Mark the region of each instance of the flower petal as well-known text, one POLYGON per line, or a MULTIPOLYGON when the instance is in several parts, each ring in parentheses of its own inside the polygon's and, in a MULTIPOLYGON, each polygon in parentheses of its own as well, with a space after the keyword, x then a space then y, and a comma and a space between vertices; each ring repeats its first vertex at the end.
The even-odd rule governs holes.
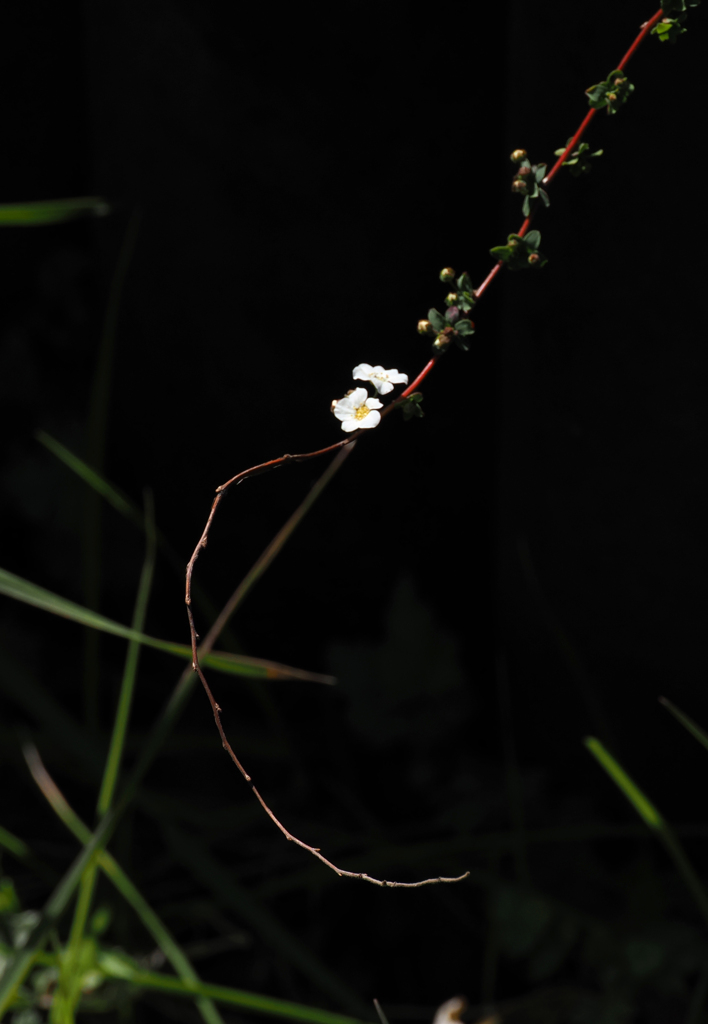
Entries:
MULTIPOLYGON (((353 421, 358 428, 365 429, 372 428, 378 425, 381 419, 381 414, 375 410, 373 410, 359 422, 353 421)), ((343 429, 353 429, 344 424, 342 426, 343 429)))
POLYGON ((371 365, 367 363, 361 363, 356 366, 353 371, 353 379, 358 380, 369 380, 373 369, 371 365))
MULTIPOLYGON (((346 432, 351 432, 359 428, 366 421, 358 422, 352 415, 352 417, 341 423, 341 429, 346 432)), ((371 417, 366 417, 367 420, 371 417)))
POLYGON ((367 391, 364 387, 360 387, 353 390, 351 394, 345 397, 350 401, 353 408, 358 408, 365 403, 369 396, 367 391))
POLYGON ((388 380, 394 384, 401 383, 406 383, 407 385, 409 379, 407 374, 398 373, 397 369, 393 369, 387 372, 388 380))
POLYGON ((369 409, 374 410, 378 409, 383 408, 383 403, 374 397, 368 397, 364 403, 369 409))

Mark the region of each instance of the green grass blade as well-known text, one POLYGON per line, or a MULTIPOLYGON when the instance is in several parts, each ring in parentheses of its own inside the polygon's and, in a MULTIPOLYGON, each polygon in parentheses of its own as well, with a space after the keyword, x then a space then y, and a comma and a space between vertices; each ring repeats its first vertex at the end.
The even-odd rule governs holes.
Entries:
POLYGON ((32 854, 29 846, 22 840, 6 829, 0 826, 0 846, 8 851, 18 860, 23 861, 31 858, 32 854))
POLYGON ((143 525, 143 517, 138 507, 131 502, 122 492, 98 472, 54 438, 42 430, 37 430, 34 435, 37 440, 81 479, 102 497, 117 511, 142 529, 143 525))
MULTIPOLYGON (((81 625, 158 649, 191 662, 192 652, 188 645, 161 640, 132 629, 0 568, 0 594, 68 619, 81 625)), ((253 658, 222 652, 214 652, 204 655, 202 663, 227 674, 266 679, 303 679, 320 683, 333 683, 332 677, 310 672, 262 659, 253 658)))
POLYGON ((213 651, 200 656, 201 663, 226 674, 237 675, 249 675, 255 678, 265 678, 277 680, 299 680, 319 683, 326 685, 335 685, 337 679, 333 676, 314 672, 280 664, 266 659, 252 658, 246 655, 237 655, 227 652, 213 651))
POLYGON ((691 893, 700 912, 708 924, 708 895, 685 853, 679 841, 668 824, 659 812, 619 764, 595 737, 585 738, 585 745, 615 783, 649 827, 656 832, 664 844, 677 869, 691 893))
POLYGON ((188 986, 178 979, 164 974, 139 970, 127 960, 111 952, 99 956, 99 965, 106 975, 124 980, 135 985, 184 997, 191 998, 198 993, 229 1005, 267 1015, 315 1024, 363 1024, 358 1019, 325 1010, 229 987, 202 983, 196 983, 188 986))
POLYGON ((584 741, 586 746, 649 827, 655 830, 661 830, 667 826, 660 813, 601 743, 597 738, 589 737, 584 741))
POLYGON ((110 207, 106 201, 98 196, 83 197, 0 204, 0 226, 22 227, 48 225, 67 221, 84 216, 106 216, 110 211, 110 207))
MULTIPOLYGON (((110 808, 115 790, 126 737, 137 673, 137 669, 141 643, 135 640, 130 640, 128 647, 109 751, 97 805, 97 814, 101 818, 110 808)), ((155 562, 156 540, 153 503, 150 495, 146 493, 145 527, 146 535, 146 548, 131 626, 133 631, 141 634, 144 627, 155 562)))
MULTIPOLYGON (((130 905, 173 967, 182 981, 189 984, 199 982, 198 976, 185 954, 170 932, 111 854, 103 849, 97 849, 95 856, 96 863, 130 905)), ((92 841, 91 831, 70 806, 44 767, 35 748, 28 746, 24 752, 34 779, 42 792, 59 818, 78 840, 85 845, 92 841)), ((209 1024, 223 1024, 221 1016, 208 998, 202 996, 197 1001, 202 1017, 209 1024)))
MULTIPOLYGON (((85 932, 92 904, 100 855, 97 851, 82 875, 67 946, 61 964, 55 999, 57 1003, 57 1020, 63 1016, 58 1008, 61 1003, 67 1017, 72 1018, 81 995, 77 980, 80 975, 80 965, 85 932)), ((118 776, 134 692, 141 643, 131 640, 128 647, 110 745, 97 804, 97 814, 100 820, 110 808, 118 776)), ((146 498, 145 527, 147 542, 132 621, 132 629, 139 633, 144 626, 155 561, 155 532, 152 500, 148 493, 146 498)))
POLYGON ((662 697, 659 701, 687 730, 704 748, 708 749, 708 734, 689 717, 668 700, 662 697))

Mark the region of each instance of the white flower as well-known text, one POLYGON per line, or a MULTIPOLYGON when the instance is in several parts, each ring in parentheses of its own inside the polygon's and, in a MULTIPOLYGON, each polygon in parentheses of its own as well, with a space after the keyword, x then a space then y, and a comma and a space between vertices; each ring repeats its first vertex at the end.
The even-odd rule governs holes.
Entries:
POLYGON ((369 397, 365 388, 356 388, 348 395, 334 403, 332 410, 336 418, 340 420, 343 431, 350 432, 360 428, 373 428, 380 422, 381 416, 377 410, 384 406, 377 398, 369 397))
POLYGON ((386 394, 392 391, 394 384, 403 383, 408 384, 408 376, 404 374, 398 373, 397 369, 386 370, 380 365, 375 366, 365 363, 361 363, 353 369, 353 378, 356 380, 362 380, 371 382, 374 386, 378 394, 386 394))

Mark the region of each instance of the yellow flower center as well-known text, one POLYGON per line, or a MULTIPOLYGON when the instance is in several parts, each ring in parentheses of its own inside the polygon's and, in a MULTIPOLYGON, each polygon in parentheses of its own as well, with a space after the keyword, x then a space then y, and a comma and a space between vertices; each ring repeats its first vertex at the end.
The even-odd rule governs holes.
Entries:
POLYGON ((354 414, 354 418, 357 420, 361 420, 365 418, 369 413, 371 411, 366 404, 363 404, 357 408, 354 414))

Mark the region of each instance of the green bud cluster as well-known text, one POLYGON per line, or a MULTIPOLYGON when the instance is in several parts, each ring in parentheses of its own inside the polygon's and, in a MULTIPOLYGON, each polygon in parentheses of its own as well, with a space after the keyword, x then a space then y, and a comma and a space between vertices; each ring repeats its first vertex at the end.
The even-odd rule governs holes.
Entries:
POLYGON ((609 73, 606 80, 590 87, 585 91, 591 108, 598 109, 606 109, 608 114, 615 114, 621 105, 625 103, 630 93, 634 91, 634 87, 621 70, 617 69, 609 73))
POLYGON ((520 166, 512 180, 511 189, 513 193, 524 195, 522 210, 523 216, 528 218, 531 208, 531 201, 540 198, 546 208, 551 204, 547 192, 540 187, 546 172, 547 164, 532 165, 524 150, 515 150, 511 155, 510 159, 520 166))
POLYGON ((679 36, 686 33, 686 29, 682 27, 682 23, 686 20, 688 14, 684 13, 674 18, 666 17, 661 20, 652 30, 652 35, 656 35, 660 42, 668 42, 675 44, 679 36))
POLYGON ((465 351, 470 347, 465 339, 474 333, 474 322, 462 316, 473 308, 476 298, 470 277, 466 272, 456 278, 454 268, 447 267, 440 272, 439 277, 442 282, 447 284, 454 282, 457 289, 449 292, 445 297, 446 311, 444 315, 434 308, 429 309, 427 319, 418 321, 418 332, 422 334, 435 335, 433 347, 436 352, 444 351, 453 342, 465 351))
MULTIPOLYGON (((564 161, 562 166, 567 166, 572 176, 577 177, 585 173, 590 173, 592 167, 589 159, 598 157, 603 154, 604 150, 600 149, 592 153, 587 152, 590 148, 588 143, 582 142, 577 149, 572 152, 564 161)), ((554 152, 556 156, 561 156, 565 151, 571 140, 572 137, 567 140, 566 146, 556 149, 554 152)))
POLYGON ((536 230, 531 230, 524 237, 517 234, 510 234, 507 239, 507 244, 490 249, 490 254, 495 258, 502 261, 508 270, 539 269, 547 263, 547 259, 540 253, 539 248, 541 237, 540 232, 536 230))

